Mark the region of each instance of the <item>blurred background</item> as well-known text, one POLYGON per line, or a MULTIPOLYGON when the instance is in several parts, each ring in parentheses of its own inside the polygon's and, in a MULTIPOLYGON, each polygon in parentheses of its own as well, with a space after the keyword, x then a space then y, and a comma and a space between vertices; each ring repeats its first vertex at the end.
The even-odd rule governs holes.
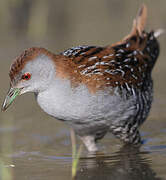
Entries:
MULTIPOLYGON (((129 0, 52 0, 0 0, 0 99, 1 105, 9 87, 9 79, 8 74, 10 65, 13 59, 21 53, 25 49, 33 46, 44 47, 55 53, 58 53, 70 47, 81 45, 105 45, 114 43, 120 40, 131 31, 133 19, 142 3, 146 4, 148 8, 148 13, 147 30, 162 28, 166 30, 166 1, 160 0, 139 0, 135 1, 129 0)), ((57 179, 70 179, 71 169, 71 147, 68 127, 61 122, 55 120, 47 115, 40 109, 35 100, 33 94, 27 94, 18 98, 12 106, 5 113, 0 112, 0 179, 8 180, 15 179, 20 180, 29 179, 53 179, 57 176, 57 179)), ((154 179, 158 176, 166 180, 166 164, 165 160, 166 156, 166 78, 166 33, 159 38, 161 49, 160 56, 153 71, 154 87, 154 101, 150 116, 142 128, 142 135, 146 142, 141 151, 148 152, 139 156, 143 157, 135 164, 141 166, 141 171, 131 178, 139 179, 139 173, 143 173, 148 166, 151 173, 144 177, 146 179, 154 179), (145 161, 142 168, 142 159, 145 161), (149 165, 145 166, 146 162, 149 165)), ((99 143, 102 150, 107 152, 111 157, 113 152, 120 151, 120 142, 109 135, 99 143)), ((89 169, 89 165, 84 160, 83 167, 89 169)), ((95 176, 98 171, 93 165, 93 172, 95 176)), ((86 177, 93 177, 93 174, 86 174, 86 177)), ((112 175, 108 174, 106 178, 111 179, 112 175)), ((112 172, 112 166, 109 166, 109 172, 112 172)), ((119 155, 115 157, 120 161, 119 155)), ((130 180, 130 175, 125 177, 130 180)), ((90 163, 91 165, 96 163, 96 161, 90 163)), ((84 179, 81 174, 80 179, 84 179)), ((114 180, 116 179, 116 175, 114 175, 114 180)), ((132 168, 135 165, 131 164, 132 168)), ((121 176, 124 180, 124 175, 121 176)), ((118 166, 122 169, 124 167, 118 166)))

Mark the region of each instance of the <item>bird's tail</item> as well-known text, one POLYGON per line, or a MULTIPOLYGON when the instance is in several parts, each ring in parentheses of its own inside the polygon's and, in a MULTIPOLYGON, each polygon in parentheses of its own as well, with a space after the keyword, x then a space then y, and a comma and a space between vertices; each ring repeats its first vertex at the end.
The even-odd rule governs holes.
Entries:
POLYGON ((147 67, 147 71, 151 71, 152 70, 157 58, 159 54, 160 46, 159 48, 159 43, 157 39, 164 31, 163 29, 158 29, 157 31, 153 31, 147 32, 145 30, 146 21, 147 17, 147 9, 145 5, 143 4, 139 10, 137 15, 133 22, 133 26, 131 31, 129 35, 127 36, 121 41, 113 45, 113 47, 117 49, 123 47, 124 47, 125 52, 132 52, 136 51, 140 53, 134 56, 137 58, 142 59, 142 63, 144 63, 147 67))
MULTIPOLYGON (((146 22, 147 18, 147 7, 145 5, 144 3, 139 10, 137 15, 133 22, 133 26, 130 34, 123 39, 127 39, 132 36, 137 34, 138 35, 141 37, 143 37, 143 36, 145 29, 146 22)), ((162 30, 164 29, 159 29, 155 31, 154 30, 154 34, 153 32, 155 38, 157 38, 166 31, 162 30)))
POLYGON ((155 31, 154 34, 155 38, 158 38, 161 34, 165 33, 165 30, 163 29, 159 29, 155 31))
POLYGON ((145 5, 143 4, 141 8, 139 10, 137 16, 134 20, 133 23, 133 27, 131 33, 132 34, 138 33, 141 37, 142 35, 146 24, 147 16, 147 9, 145 5))

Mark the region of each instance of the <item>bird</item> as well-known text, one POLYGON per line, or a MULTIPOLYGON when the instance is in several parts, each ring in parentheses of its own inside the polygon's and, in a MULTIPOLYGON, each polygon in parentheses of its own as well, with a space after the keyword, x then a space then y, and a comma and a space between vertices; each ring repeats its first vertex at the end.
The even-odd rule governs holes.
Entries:
POLYGON ((15 59, 11 65, 9 74, 10 78, 10 89, 2 105, 2 111, 5 111, 12 103, 16 97, 27 92, 33 92, 38 103, 42 110, 51 116, 58 120, 64 121, 68 126, 72 128, 76 134, 82 141, 88 151, 93 152, 99 151, 96 142, 104 137, 107 133, 111 133, 118 138, 124 143, 136 146, 142 142, 139 130, 140 127, 147 118, 150 110, 153 98, 153 81, 151 76, 152 70, 159 55, 159 43, 157 38, 163 32, 162 28, 156 31, 145 32, 145 28, 147 16, 147 7, 143 4, 139 10, 137 15, 133 22, 132 31, 120 41, 112 45, 100 46, 90 46, 86 45, 70 48, 61 53, 55 54, 44 48, 40 47, 34 47, 26 49, 15 59))

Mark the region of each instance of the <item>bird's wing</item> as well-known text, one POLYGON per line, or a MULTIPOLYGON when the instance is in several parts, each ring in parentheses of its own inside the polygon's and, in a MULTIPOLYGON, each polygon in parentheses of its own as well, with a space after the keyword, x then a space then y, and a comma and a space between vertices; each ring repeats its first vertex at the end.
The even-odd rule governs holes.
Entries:
POLYGON ((83 83, 87 85, 91 91, 95 91, 107 87, 115 87, 117 86, 128 89, 132 86, 143 88, 142 87, 147 78, 150 74, 152 69, 159 54, 159 45, 154 32, 152 31, 149 33, 145 32, 144 27, 146 22, 147 10, 144 4, 139 11, 137 16, 133 23, 133 27, 131 33, 127 36, 121 41, 115 44, 108 46, 104 47, 90 46, 80 46, 66 50, 61 54, 68 58, 68 62, 71 62, 74 66, 73 71, 75 71, 78 76, 73 79, 77 80, 79 76, 79 82, 83 83))

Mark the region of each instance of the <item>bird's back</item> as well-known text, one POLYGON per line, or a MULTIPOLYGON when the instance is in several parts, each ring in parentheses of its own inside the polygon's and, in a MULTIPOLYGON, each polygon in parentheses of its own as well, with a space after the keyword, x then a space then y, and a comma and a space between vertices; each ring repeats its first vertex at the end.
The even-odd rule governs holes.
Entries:
POLYGON ((144 27, 146 19, 146 8, 144 5, 139 12, 139 13, 133 24, 133 28, 130 34, 121 41, 115 44, 108 46, 104 47, 90 46, 80 46, 69 49, 65 51, 61 54, 67 57, 69 62, 73 63, 76 68, 75 70, 75 74, 71 78, 77 79, 88 87, 91 92, 95 92, 109 87, 118 87, 122 89, 130 90, 132 87, 142 89, 145 85, 145 81, 148 81, 152 70, 157 58, 159 54, 159 45, 157 39, 156 40, 157 33, 152 31, 149 33, 144 31, 144 27))

